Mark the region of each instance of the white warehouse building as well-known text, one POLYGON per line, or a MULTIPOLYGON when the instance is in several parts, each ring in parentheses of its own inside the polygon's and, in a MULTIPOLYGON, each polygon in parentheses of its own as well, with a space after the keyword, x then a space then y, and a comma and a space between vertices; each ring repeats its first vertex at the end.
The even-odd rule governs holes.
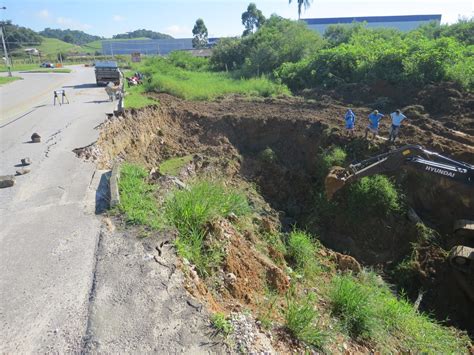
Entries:
POLYGON ((331 25, 345 24, 348 25, 355 23, 366 23, 367 27, 372 28, 394 28, 403 31, 409 31, 415 29, 421 25, 436 21, 439 25, 441 21, 441 15, 404 15, 402 16, 380 16, 358 17, 327 18, 322 18, 302 19, 302 21, 306 22, 309 28, 322 34, 323 34, 327 27, 331 25))

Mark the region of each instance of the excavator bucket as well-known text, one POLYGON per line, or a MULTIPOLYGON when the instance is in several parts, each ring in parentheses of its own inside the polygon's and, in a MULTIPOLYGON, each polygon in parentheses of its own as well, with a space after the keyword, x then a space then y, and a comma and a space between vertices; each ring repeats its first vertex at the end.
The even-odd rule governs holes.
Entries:
POLYGON ((325 185, 326 199, 331 200, 334 194, 345 185, 346 181, 347 171, 341 167, 335 166, 331 168, 329 173, 325 179, 325 185))

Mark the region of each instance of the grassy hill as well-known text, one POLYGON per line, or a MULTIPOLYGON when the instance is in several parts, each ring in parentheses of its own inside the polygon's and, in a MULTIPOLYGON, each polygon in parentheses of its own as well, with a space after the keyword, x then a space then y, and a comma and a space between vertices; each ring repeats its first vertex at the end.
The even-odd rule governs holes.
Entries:
POLYGON ((58 39, 50 38, 43 38, 42 42, 37 49, 40 51, 43 56, 53 56, 60 52, 64 53, 77 52, 82 52, 82 48, 76 45, 67 43, 58 39))

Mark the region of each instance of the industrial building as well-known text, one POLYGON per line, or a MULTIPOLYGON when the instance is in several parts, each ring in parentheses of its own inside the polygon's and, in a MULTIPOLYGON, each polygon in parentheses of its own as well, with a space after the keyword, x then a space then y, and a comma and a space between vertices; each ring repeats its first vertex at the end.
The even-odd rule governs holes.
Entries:
MULTIPOLYGON (((192 42, 192 38, 182 38, 180 39, 158 39, 154 40, 150 39, 138 40, 106 40, 102 41, 102 54, 107 55, 113 55, 139 53, 145 55, 166 55, 172 51, 181 50, 193 50, 192 42)), ((208 38, 208 47, 213 47, 218 42, 219 38, 208 38)))
POLYGON ((439 24, 441 20, 441 15, 405 15, 401 16, 380 16, 358 17, 325 18, 301 19, 306 22, 309 28, 322 34, 323 34, 327 27, 331 25, 349 25, 355 23, 366 23, 367 28, 393 28, 402 31, 409 31, 415 29, 421 25, 436 21, 439 24))

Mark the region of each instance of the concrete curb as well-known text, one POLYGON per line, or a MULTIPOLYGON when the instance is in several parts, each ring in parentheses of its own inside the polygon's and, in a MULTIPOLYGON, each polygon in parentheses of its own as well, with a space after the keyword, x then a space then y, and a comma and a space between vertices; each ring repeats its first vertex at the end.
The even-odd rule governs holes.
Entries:
POLYGON ((118 183, 120 176, 120 164, 116 163, 113 166, 109 182, 110 194, 110 208, 114 208, 115 207, 120 203, 120 199, 118 183))

